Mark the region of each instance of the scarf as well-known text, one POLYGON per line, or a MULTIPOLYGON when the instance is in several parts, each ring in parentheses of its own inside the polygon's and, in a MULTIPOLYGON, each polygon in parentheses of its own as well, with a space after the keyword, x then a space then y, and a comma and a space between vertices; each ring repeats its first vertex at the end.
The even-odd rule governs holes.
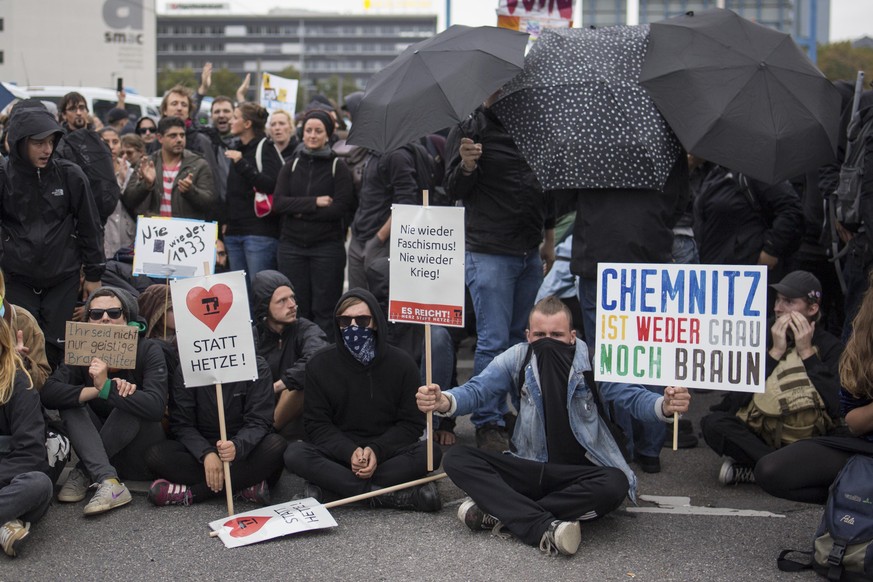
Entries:
POLYGON ((373 330, 369 328, 363 328, 353 325, 342 330, 342 336, 344 345, 355 359, 365 366, 370 364, 375 357, 375 334, 373 330))

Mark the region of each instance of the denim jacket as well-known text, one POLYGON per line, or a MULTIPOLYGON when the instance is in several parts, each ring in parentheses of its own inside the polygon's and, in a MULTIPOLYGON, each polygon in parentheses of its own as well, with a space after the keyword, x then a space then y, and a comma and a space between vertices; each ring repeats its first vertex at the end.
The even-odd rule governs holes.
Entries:
MULTIPOLYGON (((446 415, 451 416, 470 414, 492 397, 504 398, 509 392, 514 405, 519 412, 512 440, 515 455, 521 458, 547 463, 548 457, 544 421, 544 412, 535 353, 526 368, 524 385, 518 390, 519 373, 528 349, 528 343, 520 343, 499 355, 478 375, 459 387, 444 392, 451 397, 452 407, 446 415)), ((576 340, 576 350, 567 388, 571 429, 582 447, 586 448, 588 460, 598 466, 614 467, 624 472, 629 482, 628 496, 635 502, 637 481, 633 472, 625 461, 607 426, 600 417, 592 394, 585 383, 583 372, 590 370, 587 347, 583 341, 576 340)), ((638 385, 600 383, 602 397, 629 411, 632 416, 644 421, 667 420, 660 412, 662 397, 638 385)))

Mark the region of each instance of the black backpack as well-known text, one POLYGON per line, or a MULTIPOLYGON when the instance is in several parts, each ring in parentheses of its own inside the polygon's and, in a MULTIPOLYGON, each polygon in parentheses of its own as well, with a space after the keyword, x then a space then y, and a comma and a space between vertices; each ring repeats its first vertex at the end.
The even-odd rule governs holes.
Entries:
POLYGON ((814 535, 812 551, 782 550, 777 561, 778 568, 783 571, 794 572, 812 568, 820 575, 832 581, 848 582, 873 580, 873 489, 873 459, 865 455, 853 455, 845 465, 830 488, 829 495, 821 522, 814 535), (802 563, 786 558, 791 552, 811 556, 811 563, 802 563))
POLYGON ((120 191, 115 174, 115 169, 111 151, 95 131, 84 128, 67 133, 59 146, 59 154, 64 158, 78 165, 85 174, 88 179, 102 225, 114 211, 120 198, 120 191))
MULTIPOLYGON (((401 148, 409 153, 413 160, 415 177, 418 188, 418 195, 417 204, 423 204, 422 190, 427 190, 429 194, 429 206, 453 206, 454 202, 449 198, 441 184, 442 173, 438 171, 438 161, 421 142, 417 141, 407 144, 401 148)), ((389 180, 383 157, 379 161, 379 172, 390 193, 393 193, 393 186, 389 180)))
POLYGON ((847 143, 845 157, 840 169, 839 182, 836 190, 830 197, 830 202, 833 212, 833 217, 847 229, 856 233, 861 225, 860 202, 864 172, 865 142, 873 136, 873 111, 869 108, 859 112, 859 105, 863 87, 864 72, 859 71, 854 94, 851 118, 847 130, 847 143))

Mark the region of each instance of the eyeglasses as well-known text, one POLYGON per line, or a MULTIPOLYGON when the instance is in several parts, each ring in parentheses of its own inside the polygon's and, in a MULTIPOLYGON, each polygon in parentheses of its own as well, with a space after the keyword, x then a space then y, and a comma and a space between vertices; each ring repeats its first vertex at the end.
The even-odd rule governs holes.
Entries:
POLYGON ((152 127, 140 127, 136 129, 136 133, 139 135, 149 134, 153 134, 156 133, 156 128, 152 127))
POLYGON ((123 314, 123 308, 112 308, 106 309, 92 308, 94 309, 89 309, 88 314, 89 319, 93 321, 98 321, 103 319, 104 314, 108 315, 110 319, 116 319, 120 318, 123 314))
POLYGON ((367 315, 349 316, 340 315, 335 318, 340 328, 346 328, 352 325, 354 321, 358 327, 364 328, 369 327, 372 320, 372 316, 367 315))
POLYGON ((77 106, 70 106, 65 109, 65 111, 70 113, 77 112, 88 112, 88 108, 85 104, 81 104, 77 106))

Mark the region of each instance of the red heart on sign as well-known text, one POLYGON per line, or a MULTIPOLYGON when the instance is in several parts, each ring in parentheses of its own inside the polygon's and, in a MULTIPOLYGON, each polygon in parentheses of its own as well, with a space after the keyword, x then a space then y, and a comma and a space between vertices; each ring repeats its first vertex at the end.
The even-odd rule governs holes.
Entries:
POLYGON ((186 296, 186 302, 189 312, 214 332, 216 328, 229 311, 233 303, 233 292, 226 284, 216 284, 208 290, 199 286, 191 289, 186 296))
POLYGON ((246 537, 255 533, 261 529, 272 517, 254 516, 247 516, 230 520, 223 525, 231 528, 230 535, 236 538, 246 537))

